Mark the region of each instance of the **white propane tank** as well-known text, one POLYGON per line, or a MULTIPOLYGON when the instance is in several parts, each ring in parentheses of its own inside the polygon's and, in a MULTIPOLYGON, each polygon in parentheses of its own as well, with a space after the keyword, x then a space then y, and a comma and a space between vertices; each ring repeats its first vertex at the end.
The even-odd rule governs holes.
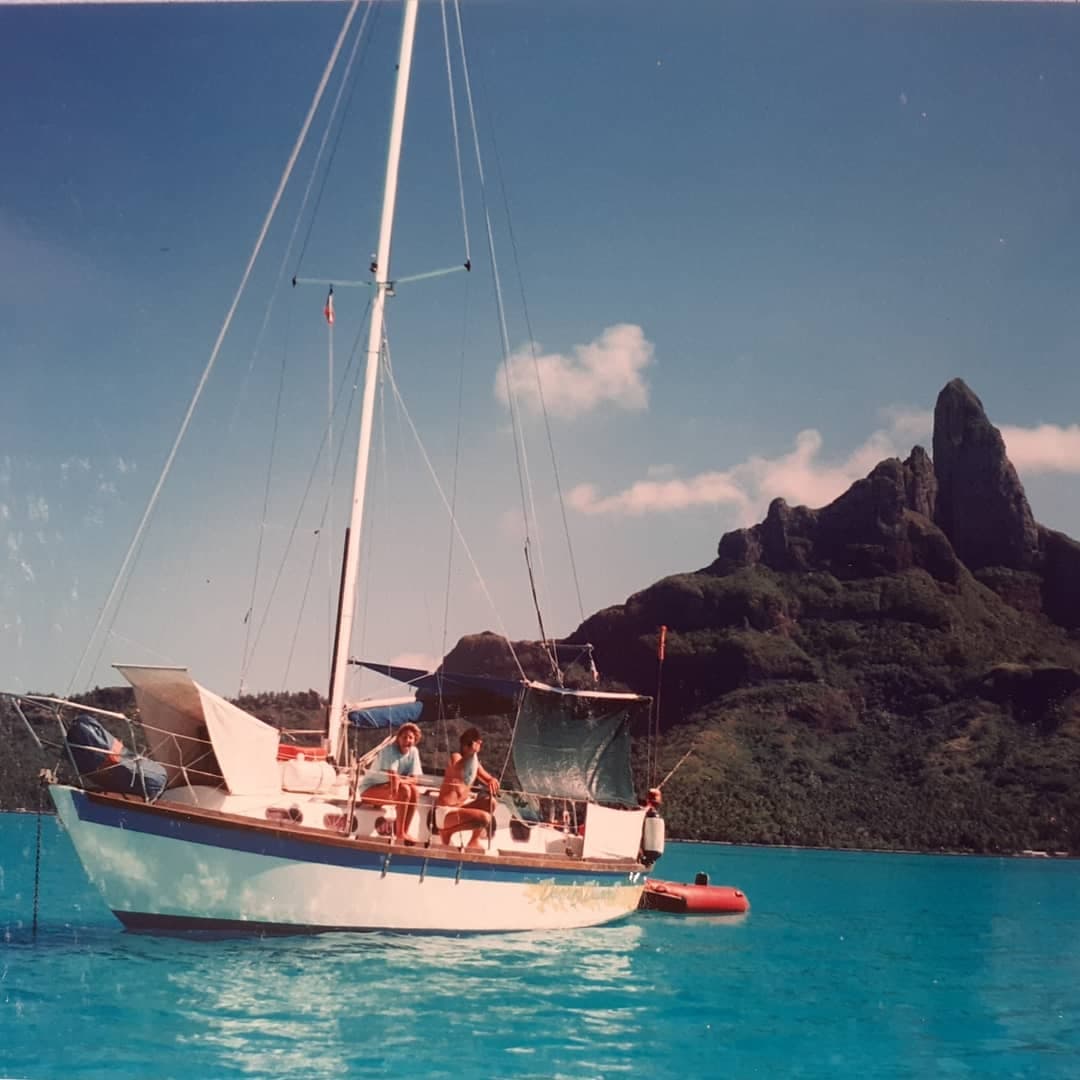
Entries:
POLYGON ((652 863, 661 857, 664 851, 665 843, 665 823, 662 817, 657 815, 645 817, 643 829, 642 852, 646 861, 652 863))

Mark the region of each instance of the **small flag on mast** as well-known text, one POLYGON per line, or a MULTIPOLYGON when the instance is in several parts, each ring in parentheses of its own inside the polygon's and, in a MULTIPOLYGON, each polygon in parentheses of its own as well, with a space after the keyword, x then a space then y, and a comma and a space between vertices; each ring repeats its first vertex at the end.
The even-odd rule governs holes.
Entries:
POLYGON ((661 625, 659 632, 658 643, 658 661, 663 662, 665 658, 667 629, 667 625, 661 625))
POLYGON ((333 289, 331 285, 324 309, 324 315, 328 325, 333 326, 334 321, 333 289))

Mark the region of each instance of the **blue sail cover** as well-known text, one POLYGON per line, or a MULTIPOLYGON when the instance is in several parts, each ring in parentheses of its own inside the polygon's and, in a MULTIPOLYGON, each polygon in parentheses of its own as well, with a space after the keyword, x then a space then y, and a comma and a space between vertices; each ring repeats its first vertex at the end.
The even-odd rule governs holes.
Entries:
POLYGON ((87 714, 79 714, 72 721, 67 731, 65 741, 71 761, 83 782, 95 788, 115 793, 139 795, 152 802, 158 798, 165 789, 168 777, 165 767, 160 763, 133 753, 94 717, 87 714))
POLYGON ((418 699, 454 706, 464 715, 517 714, 512 756, 522 791, 530 797, 546 797, 603 802, 636 807, 630 762, 630 727, 636 722, 645 723, 652 699, 632 695, 558 689, 538 682, 432 671, 355 661, 365 667, 415 687, 418 699))
POLYGON ((455 708, 463 715, 488 715, 512 712, 516 709, 518 699, 529 684, 521 680, 508 680, 489 676, 442 672, 430 672, 419 669, 365 661, 349 661, 413 687, 419 701, 455 708))
POLYGON ((349 723, 355 727, 365 729, 395 729, 407 722, 419 722, 425 704, 421 701, 406 702, 374 706, 370 708, 351 710, 348 714, 349 723))

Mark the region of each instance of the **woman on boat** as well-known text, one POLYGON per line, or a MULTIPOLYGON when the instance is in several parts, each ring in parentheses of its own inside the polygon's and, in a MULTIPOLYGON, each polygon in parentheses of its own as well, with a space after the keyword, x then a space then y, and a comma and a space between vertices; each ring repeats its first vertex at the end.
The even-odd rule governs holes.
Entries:
POLYGON ((397 842, 411 845, 415 842, 407 837, 416 812, 418 793, 416 779, 422 776, 423 771, 418 750, 422 732, 416 724, 408 722, 401 726, 395 739, 382 748, 371 769, 361 782, 360 802, 371 805, 393 805, 397 812, 394 835, 397 842), (386 773, 386 781, 380 781, 380 772, 386 773))
POLYGON ((435 822, 442 844, 449 844, 454 833, 472 829, 472 834, 467 847, 474 849, 482 849, 481 835, 489 829, 493 819, 494 797, 499 791, 499 781, 482 767, 478 756, 483 744, 480 732, 474 726, 463 731, 460 737, 460 751, 452 755, 441 786, 435 809, 435 822), (472 786, 477 779, 488 789, 484 794, 472 798, 472 786))

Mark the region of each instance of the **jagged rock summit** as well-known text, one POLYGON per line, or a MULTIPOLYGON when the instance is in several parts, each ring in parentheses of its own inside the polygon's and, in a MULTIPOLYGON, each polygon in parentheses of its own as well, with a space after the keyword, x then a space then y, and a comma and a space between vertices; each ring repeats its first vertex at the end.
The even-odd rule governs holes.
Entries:
POLYGON ((709 570, 727 574, 739 568, 761 564, 775 570, 827 570, 842 579, 901 571, 919 565, 940 580, 955 581, 960 567, 946 536, 936 527, 927 511, 933 508, 938 488, 925 450, 917 446, 905 462, 890 458, 877 465, 871 473, 826 507, 816 510, 801 506, 792 508, 782 499, 773 500, 762 524, 725 534, 718 545, 718 559, 709 570))
POLYGON ((1017 608, 1044 612, 1063 627, 1080 627, 1080 545, 1064 535, 1037 525, 999 430, 989 421, 979 397, 960 379, 953 379, 940 391, 934 411, 933 462, 921 446, 915 446, 907 460, 887 459, 823 509, 791 508, 781 498, 773 501, 762 524, 723 535, 711 572, 724 573, 759 564, 775 570, 826 570, 842 580, 921 567, 941 582, 955 582, 964 566, 1017 608))

